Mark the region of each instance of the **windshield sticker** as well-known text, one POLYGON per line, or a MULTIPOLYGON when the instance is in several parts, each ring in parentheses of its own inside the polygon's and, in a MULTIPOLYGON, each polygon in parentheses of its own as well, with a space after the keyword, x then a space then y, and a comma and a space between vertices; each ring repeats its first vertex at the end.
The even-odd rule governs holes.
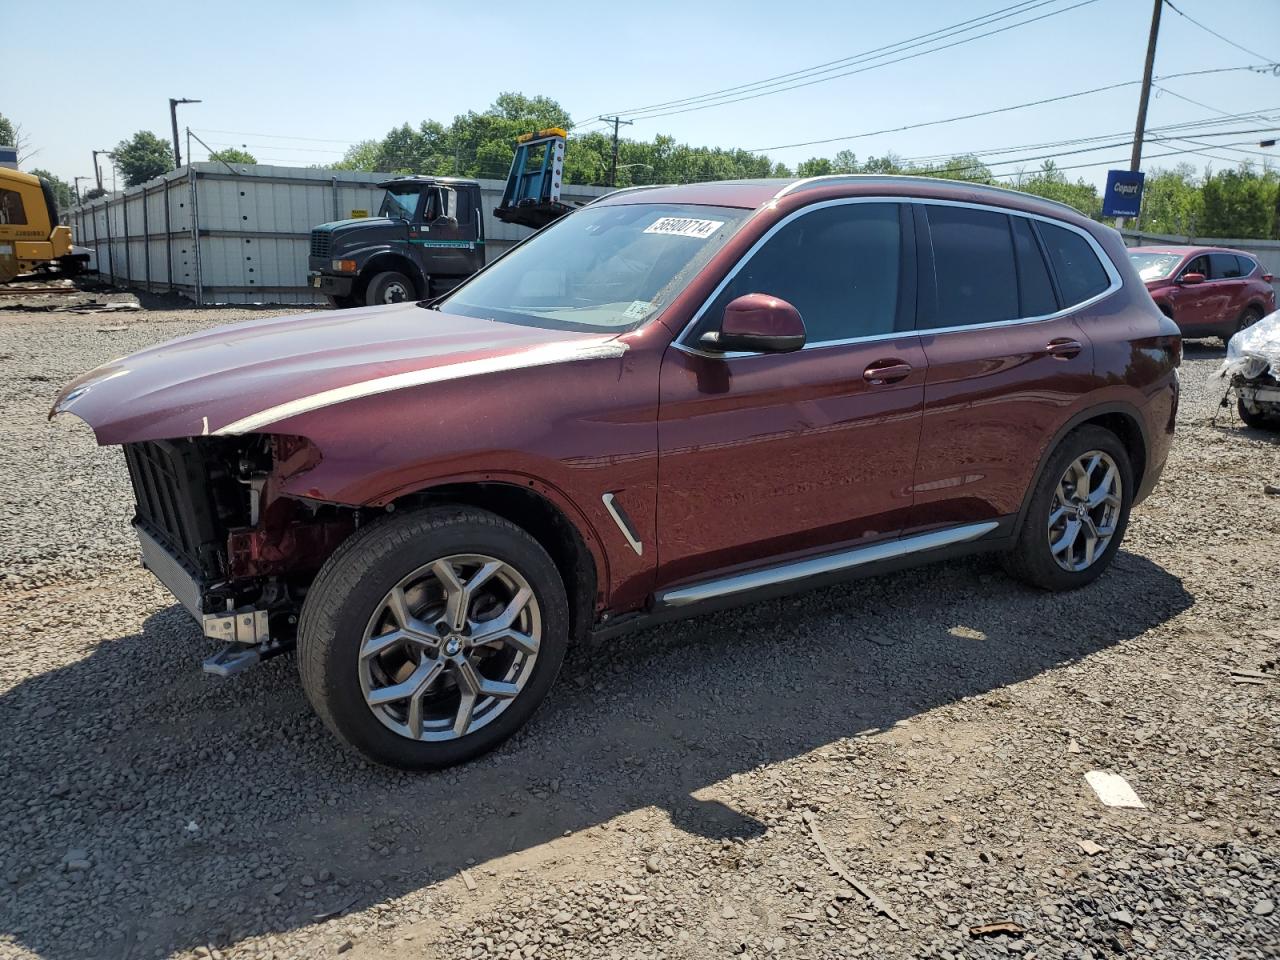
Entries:
POLYGON ((652 310, 652 303, 649 301, 637 301, 632 302, 628 308, 624 311, 623 316, 628 319, 641 319, 648 315, 652 310))
POLYGON ((643 231, 647 234, 661 234, 671 236, 679 236, 705 239, 713 235, 725 223, 721 221, 676 217, 664 217, 657 220, 643 231))

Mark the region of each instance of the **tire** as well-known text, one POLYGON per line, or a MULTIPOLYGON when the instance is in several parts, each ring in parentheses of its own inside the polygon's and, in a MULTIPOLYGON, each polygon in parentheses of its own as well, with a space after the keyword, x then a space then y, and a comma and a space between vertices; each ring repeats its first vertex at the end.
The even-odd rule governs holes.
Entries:
POLYGON ((1028 511, 1013 547, 1000 558, 1007 573, 1029 584, 1046 590, 1059 591, 1079 588, 1095 580, 1108 567, 1121 543, 1126 529, 1134 490, 1132 466, 1125 447, 1113 432, 1088 424, 1069 433, 1054 450, 1036 484, 1028 511), (1075 484, 1067 475, 1078 463, 1091 462, 1094 455, 1101 455, 1091 477, 1091 492, 1095 494, 1110 477, 1110 466, 1114 466, 1118 492, 1108 483, 1111 492, 1104 503, 1088 510, 1093 529, 1100 535, 1093 540, 1092 560, 1082 567, 1069 569, 1059 558, 1073 564, 1088 559, 1089 528, 1072 509, 1073 496, 1059 515, 1060 483, 1065 491, 1073 490, 1075 484), (1070 540, 1070 545, 1055 552, 1050 538, 1070 540), (1073 522, 1077 525, 1074 540, 1069 527, 1073 522), (1100 533, 1111 530, 1104 543, 1100 533))
POLYGON ((343 744, 377 763, 408 770, 438 769, 467 761, 499 746, 530 718, 552 686, 562 663, 570 634, 566 591, 551 557, 527 532, 494 514, 474 508, 434 507, 387 517, 354 533, 326 562, 305 597, 298 630, 298 663, 304 690, 319 717, 343 744), (461 603, 463 629, 441 628, 451 615, 444 602, 450 594, 436 571, 442 560, 464 585, 475 581, 477 572, 498 565, 471 600, 461 603), (504 637, 492 645, 453 649, 496 633, 504 637), (512 628, 502 631, 501 619, 519 606, 512 628), (464 688, 477 691, 464 715, 464 688), (435 633, 435 647, 425 643, 420 628, 435 633), (402 585, 403 605, 391 599, 402 585), (497 610, 496 616, 471 616, 497 610))
POLYGON ((410 301, 417 297, 416 288, 408 276, 395 271, 387 271, 375 275, 368 283, 365 296, 366 304, 371 306, 410 301))
POLYGON ((1254 413, 1248 410, 1243 400, 1237 399, 1237 411, 1242 421, 1249 427, 1273 432, 1280 431, 1280 418, 1276 418, 1263 413, 1254 413))
POLYGON ((1245 309, 1238 319, 1235 331, 1231 335, 1226 335, 1221 338, 1225 347, 1233 335, 1251 326, 1262 318, 1262 312, 1259 308, 1251 306, 1245 309))
POLYGON ((358 302, 355 297, 349 296, 325 295, 326 299, 332 308, 337 309, 346 309, 356 306, 358 302))

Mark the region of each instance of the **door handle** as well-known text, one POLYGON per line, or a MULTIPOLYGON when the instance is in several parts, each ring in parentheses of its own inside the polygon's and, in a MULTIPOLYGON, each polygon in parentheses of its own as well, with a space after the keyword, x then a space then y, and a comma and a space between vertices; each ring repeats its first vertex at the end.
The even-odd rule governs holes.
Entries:
POLYGON ((1079 355, 1083 348, 1081 343, 1071 338, 1058 338, 1049 342, 1046 348, 1049 355, 1062 360, 1071 359, 1079 355))
POLYGON ((863 379, 872 385, 882 385, 894 383, 905 379, 912 373, 913 369, 911 365, 903 361, 895 359, 887 359, 877 361, 871 364, 864 370, 863 379))

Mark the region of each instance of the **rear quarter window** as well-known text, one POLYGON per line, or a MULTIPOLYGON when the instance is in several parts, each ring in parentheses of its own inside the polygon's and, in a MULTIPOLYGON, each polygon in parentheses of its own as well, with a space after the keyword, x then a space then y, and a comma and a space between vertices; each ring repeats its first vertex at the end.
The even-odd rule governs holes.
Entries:
POLYGON ((1083 302, 1106 291, 1110 285, 1109 275, 1088 240, 1081 234, 1067 228, 1040 221, 1037 225, 1058 281, 1064 307, 1070 307, 1083 302))

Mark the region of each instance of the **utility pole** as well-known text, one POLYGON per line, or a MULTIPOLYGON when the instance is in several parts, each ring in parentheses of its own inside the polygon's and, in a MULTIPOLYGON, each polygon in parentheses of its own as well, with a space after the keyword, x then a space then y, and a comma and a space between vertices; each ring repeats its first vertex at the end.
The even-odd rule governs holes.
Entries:
POLYGON ((92 150, 93 162, 93 166, 95 171, 96 183, 98 190, 103 188, 102 174, 98 159, 98 155, 105 155, 110 156, 111 151, 107 150, 92 150))
MULTIPOLYGON (((1160 21, 1164 0, 1154 0, 1149 36, 1131 156, 1130 171, 1135 172, 1140 171, 1145 128, 1160 21)), ((1117 218, 1117 228, 1123 228, 1126 218, 1117 218)))
POLYGON ((171 118, 175 167, 180 168, 182 164, 179 146, 179 138, 177 121, 176 116, 176 107, 180 104, 201 103, 201 100, 195 99, 179 98, 181 99, 169 98, 171 118))
POLYGON ((74 179, 74 187, 77 203, 81 202, 82 193, 79 187, 79 182, 82 180, 91 180, 91 177, 77 176, 72 179, 74 179))
POLYGON ((631 125, 633 121, 623 121, 617 116, 612 117, 600 117, 599 120, 613 123, 612 150, 608 186, 616 187, 616 178, 619 143, 619 124, 631 125))

